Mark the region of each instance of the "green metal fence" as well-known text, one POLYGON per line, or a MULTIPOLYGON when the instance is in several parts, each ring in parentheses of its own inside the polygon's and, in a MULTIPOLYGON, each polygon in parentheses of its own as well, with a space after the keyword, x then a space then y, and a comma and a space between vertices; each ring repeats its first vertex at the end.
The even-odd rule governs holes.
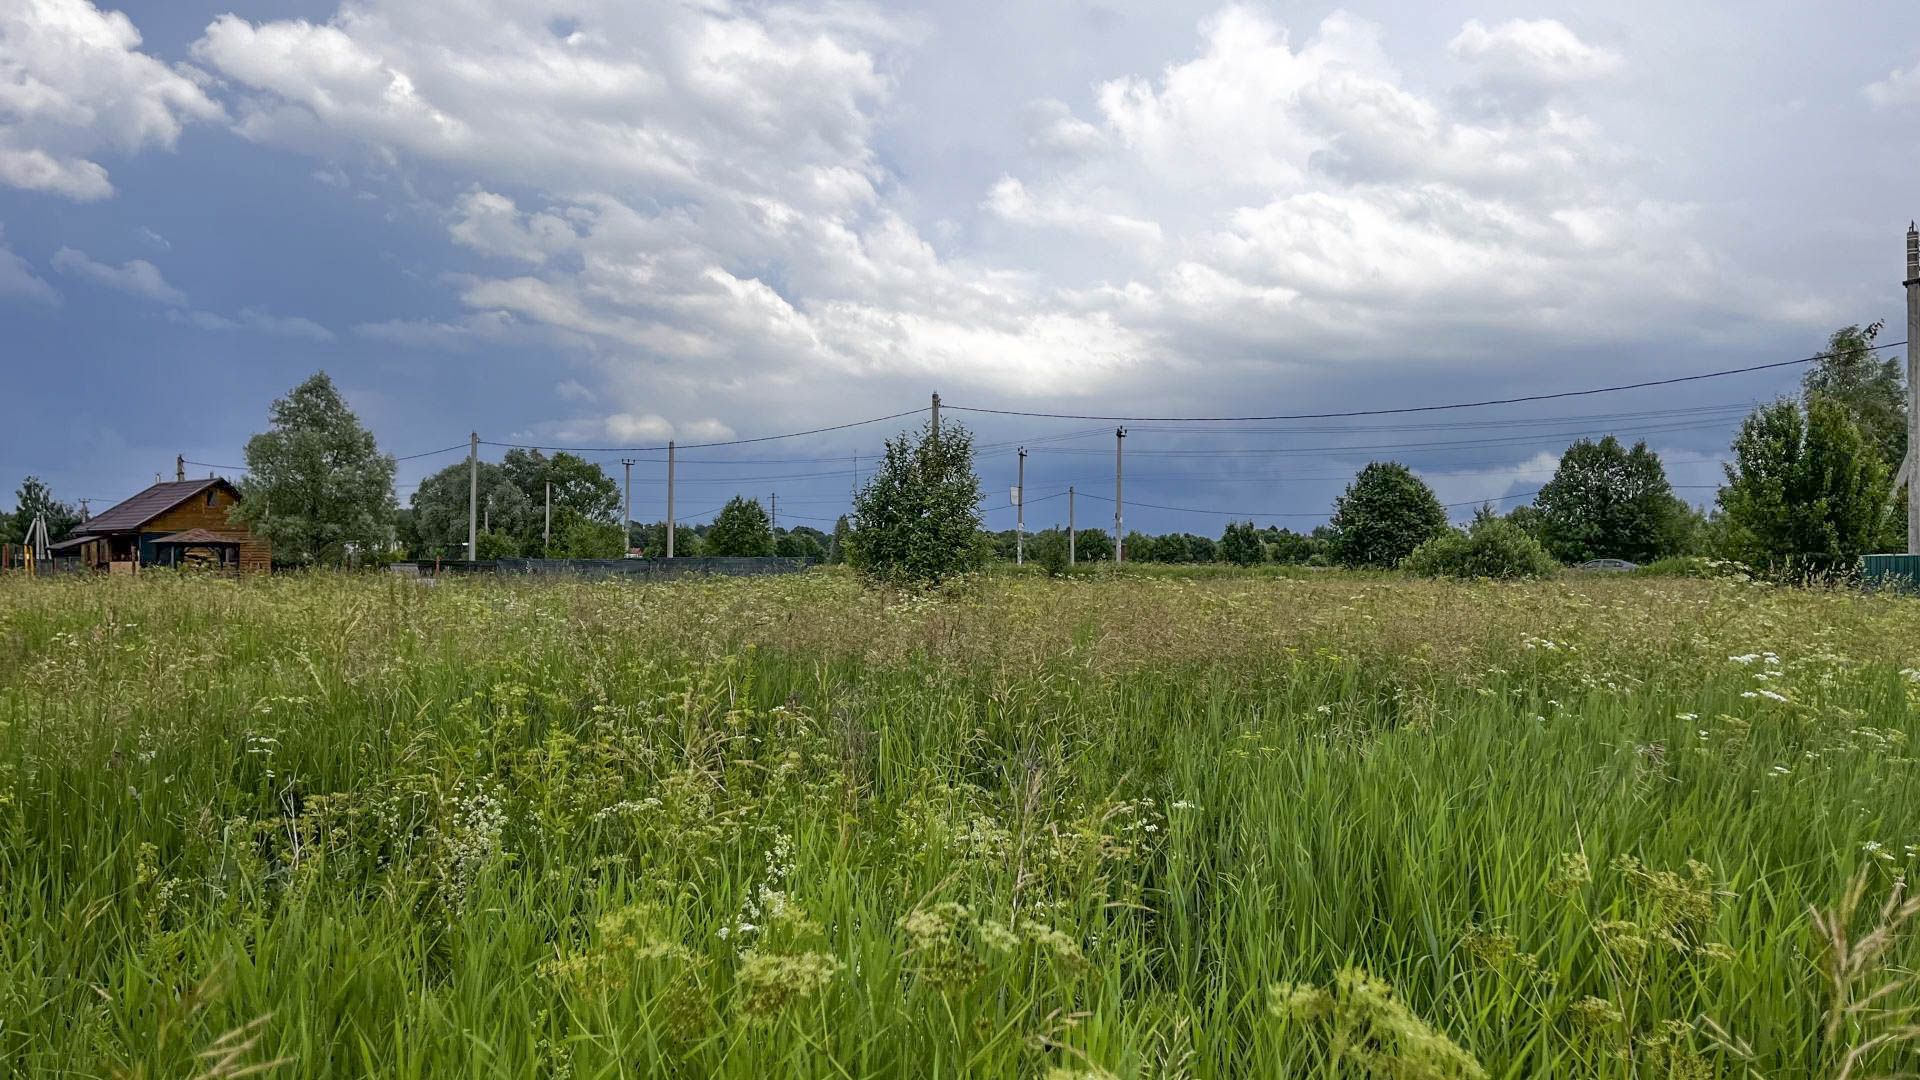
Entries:
POLYGON ((1920 593, 1920 555, 1898 554, 1876 554, 1863 556, 1863 581, 1869 588, 1883 588, 1906 592, 1920 593))

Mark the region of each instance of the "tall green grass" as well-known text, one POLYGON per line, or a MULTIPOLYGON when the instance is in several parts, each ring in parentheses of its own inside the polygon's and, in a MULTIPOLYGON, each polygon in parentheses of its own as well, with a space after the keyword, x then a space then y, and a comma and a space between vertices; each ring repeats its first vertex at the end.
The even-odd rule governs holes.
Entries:
POLYGON ((1897 982, 1920 958, 1894 896, 1920 855, 1920 777, 1910 744, 1920 725, 1920 604, 1724 581, 1600 579, 1516 586, 1438 584, 1332 574, 1287 577, 992 579, 945 598, 877 594, 837 575, 648 586, 412 583, 373 577, 0 581, 0 1070, 20 1076, 808 1076, 1802 1076, 1877 1075, 1920 1067, 1893 1010, 1920 1000, 1897 982))

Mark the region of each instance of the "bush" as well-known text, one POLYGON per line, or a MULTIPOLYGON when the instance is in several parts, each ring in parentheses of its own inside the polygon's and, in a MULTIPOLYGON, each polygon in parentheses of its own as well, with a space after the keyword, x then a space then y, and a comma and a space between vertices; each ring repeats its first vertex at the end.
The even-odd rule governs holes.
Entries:
POLYGON ((1444 576, 1461 578, 1508 579, 1548 577, 1557 572, 1558 564, 1532 536, 1510 521, 1491 516, 1478 519, 1468 531, 1450 529, 1424 542, 1410 554, 1403 565, 1409 572, 1430 577, 1444 576))

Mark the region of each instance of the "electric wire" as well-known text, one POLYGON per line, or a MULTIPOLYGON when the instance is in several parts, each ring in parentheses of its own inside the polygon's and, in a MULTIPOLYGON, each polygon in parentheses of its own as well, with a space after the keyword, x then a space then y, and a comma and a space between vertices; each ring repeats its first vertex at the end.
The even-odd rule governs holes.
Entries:
MULTIPOLYGON (((1325 419, 1433 412, 1562 399, 1672 385, 1812 363, 1838 355, 1830 352, 1796 359, 1659 379, 1576 390, 1442 404, 1342 411, 1256 416, 1144 416, 1073 414, 952 405, 942 406, 953 411, 981 414, 1089 421, 1156 423, 1203 423, 1325 419)), ((1866 346, 1867 352, 1907 345, 1906 340, 1866 346)))

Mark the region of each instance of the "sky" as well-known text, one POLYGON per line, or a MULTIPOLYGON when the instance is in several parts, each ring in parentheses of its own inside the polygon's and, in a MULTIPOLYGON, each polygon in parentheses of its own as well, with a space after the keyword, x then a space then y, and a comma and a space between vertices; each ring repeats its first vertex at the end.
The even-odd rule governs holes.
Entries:
MULTIPOLYGON (((654 445, 711 443, 827 427, 944 403, 943 418, 975 430, 989 527, 1011 527, 1017 446, 1025 445, 1029 529, 1063 521, 1070 484, 1080 527, 1111 525, 1116 423, 968 412, 975 409, 1128 417, 1265 416, 1396 408, 1583 389, 1811 356, 1838 326, 1888 320, 1882 342, 1901 340, 1903 232, 1920 210, 1920 5, 1903 2, 1655 2, 1053 3, 404 0, 90 3, 85 0, 13 0, 0 6, 0 483, 32 473, 96 512, 172 471, 176 453, 232 476, 273 399, 324 369, 399 465, 400 500, 467 441, 586 447, 616 475, 634 457, 634 517, 663 516, 664 466, 654 445)), ((1367 460, 1403 460, 1464 518, 1478 501, 1524 502, 1573 438, 1613 431, 1661 450, 1680 494, 1705 504, 1741 415, 1797 386, 1792 367, 1666 387, 1493 408, 1311 421, 1126 424, 1126 527, 1216 535, 1232 516, 1305 530, 1367 460)), ((678 516, 696 521, 736 493, 779 498, 781 524, 832 525, 861 474, 910 417, 804 437, 680 452, 678 516)))

